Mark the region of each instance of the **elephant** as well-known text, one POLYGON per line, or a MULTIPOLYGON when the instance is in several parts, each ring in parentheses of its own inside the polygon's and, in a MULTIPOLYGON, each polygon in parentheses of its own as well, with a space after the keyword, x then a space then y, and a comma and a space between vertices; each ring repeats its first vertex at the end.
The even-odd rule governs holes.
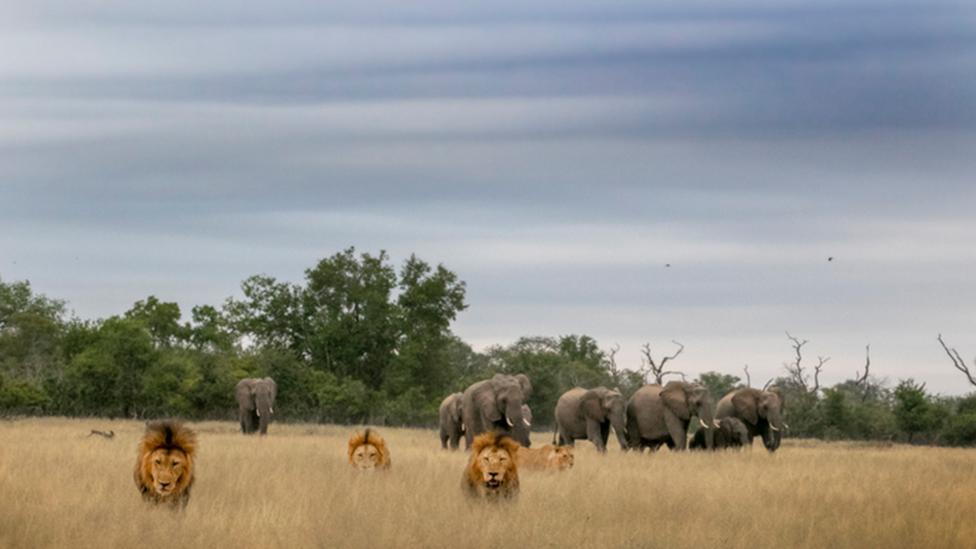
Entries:
POLYGON ((704 432, 706 448, 711 449, 714 444, 714 433, 718 425, 715 421, 713 402, 708 390, 700 384, 673 381, 662 387, 658 385, 647 385, 638 390, 629 400, 627 406, 627 422, 626 429, 629 447, 642 451, 646 448, 657 449, 663 443, 673 450, 685 450, 687 443, 687 432, 691 416, 696 415, 704 432))
POLYGON ((573 446, 576 439, 587 439, 594 444, 599 452, 605 452, 611 426, 623 450, 627 450, 625 400, 620 392, 602 386, 591 389, 577 387, 567 391, 558 399, 554 413, 556 424, 553 444, 573 446))
POLYGON ((521 374, 517 376, 497 374, 491 378, 474 383, 465 390, 462 396, 462 418, 465 429, 466 449, 470 449, 474 437, 485 432, 494 431, 512 436, 520 445, 530 447, 529 432, 530 422, 523 415, 522 405, 526 399, 525 393, 531 394, 532 387, 527 377, 521 374))
POLYGON ((459 442, 465 430, 462 418, 462 393, 458 392, 450 395, 445 398, 440 405, 439 409, 440 437, 443 449, 447 449, 449 441, 451 450, 458 450, 459 442))
MULTIPOLYGON (((744 446, 748 446, 750 442, 747 429, 744 423, 733 417, 728 417, 718 420, 718 427, 714 435, 714 441, 713 450, 733 448, 740 448, 744 446)), ((706 449, 705 433, 705 429, 698 429, 695 433, 689 446, 690 449, 706 449)))
POLYGON ((734 390, 723 397, 717 405, 716 416, 720 418, 735 417, 744 423, 748 431, 748 443, 750 447, 755 436, 761 436, 766 449, 771 452, 776 451, 780 444, 783 429, 788 428, 782 419, 784 400, 783 392, 777 387, 773 387, 768 390, 764 390, 753 388, 745 388, 734 390))
POLYGON ((236 399, 239 405, 239 417, 242 433, 247 434, 252 434, 259 431, 261 435, 266 435, 268 427, 274 416, 274 403, 277 391, 277 386, 273 379, 269 377, 263 378, 246 378, 239 381, 236 387, 236 399))

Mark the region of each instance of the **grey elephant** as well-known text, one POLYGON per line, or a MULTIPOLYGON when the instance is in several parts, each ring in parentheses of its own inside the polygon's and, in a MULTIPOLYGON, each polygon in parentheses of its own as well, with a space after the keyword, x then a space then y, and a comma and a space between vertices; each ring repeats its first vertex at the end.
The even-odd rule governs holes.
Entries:
POLYGON ((236 387, 236 397, 239 407, 239 417, 242 433, 247 434, 252 434, 259 431, 261 435, 266 435, 268 427, 274 417, 274 403, 276 398, 277 388, 276 384, 271 377, 263 378, 246 378, 239 381, 236 387))
POLYGON ((525 375, 516 376, 497 374, 490 379, 477 382, 468 387, 462 395, 462 420, 465 427, 465 434, 466 449, 470 449, 474 437, 485 432, 494 431, 509 435, 526 448, 530 446, 529 433, 530 422, 523 415, 522 405, 532 390, 531 384, 525 375))
MULTIPOLYGON (((744 423, 733 417, 729 417, 718 420, 718 426, 714 434, 713 450, 717 450, 735 448, 740 448, 744 446, 748 446, 750 442, 748 434, 748 430, 744 423)), ((695 433, 689 446, 690 449, 706 449, 705 433, 705 429, 698 429, 695 433)))
POLYGON ((462 393, 458 392, 450 395, 445 398, 440 405, 439 410, 440 436, 443 449, 447 449, 449 443, 452 450, 458 449, 459 442, 464 433, 464 426, 462 418, 462 393))
POLYGON ((626 408, 625 401, 621 393, 601 386, 592 389, 574 388, 567 391, 558 399, 554 413, 556 424, 553 444, 573 446, 576 439, 588 439, 601 453, 606 451, 611 426, 623 450, 629 448, 626 436, 626 408))
POLYGON ((748 443, 750 447, 755 436, 760 436, 766 449, 771 452, 777 450, 780 445, 783 429, 788 428, 782 420, 784 400, 784 396, 781 390, 775 386, 767 390, 752 388, 744 388, 735 390, 724 396, 717 405, 716 414, 718 418, 734 417, 743 422, 748 431, 748 443))
POLYGON ((687 432, 692 416, 697 416, 700 425, 705 431, 704 435, 706 447, 710 450, 714 444, 714 433, 717 426, 714 416, 714 408, 712 400, 707 389, 701 385, 687 382, 672 381, 664 386, 656 385, 647 385, 638 390, 629 400, 627 406, 627 432, 629 447, 641 450, 648 448, 655 450, 665 443, 670 449, 683 450, 687 447, 687 432))

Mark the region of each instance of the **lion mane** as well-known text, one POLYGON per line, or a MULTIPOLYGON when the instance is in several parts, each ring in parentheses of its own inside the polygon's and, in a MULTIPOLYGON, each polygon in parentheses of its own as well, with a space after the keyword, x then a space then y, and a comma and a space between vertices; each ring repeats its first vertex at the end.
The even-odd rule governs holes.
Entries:
POLYGON ((520 446, 516 441, 506 435, 493 432, 488 432, 476 437, 473 442, 469 461, 462 477, 462 486, 467 494, 473 497, 492 499, 511 498, 517 495, 519 490, 519 479, 516 459, 520 446))
POLYGON ((367 427, 364 431, 354 433, 348 441, 348 459, 351 466, 359 468, 354 459, 355 452, 360 447, 366 445, 371 445, 376 449, 377 453, 375 464, 375 469, 388 470, 391 466, 390 452, 384 440, 378 433, 367 427))
POLYGON ((566 470, 572 468, 574 464, 574 457, 572 448, 565 446, 558 446, 550 444, 537 448, 530 448, 520 447, 516 456, 516 460, 519 467, 525 469, 530 469, 560 471, 566 470))
POLYGON ((192 485, 194 481, 194 460, 197 446, 196 433, 176 421, 168 420, 148 423, 142 439, 139 444, 137 459, 134 471, 134 480, 144 500, 156 504, 168 504, 175 508, 184 508, 188 502, 192 485), (162 491, 157 488, 157 481, 161 480, 164 474, 172 488, 162 491))

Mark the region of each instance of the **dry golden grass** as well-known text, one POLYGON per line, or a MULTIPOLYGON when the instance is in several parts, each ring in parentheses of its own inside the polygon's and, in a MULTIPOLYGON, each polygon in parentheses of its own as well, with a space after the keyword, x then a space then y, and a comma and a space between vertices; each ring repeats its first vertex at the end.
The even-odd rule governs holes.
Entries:
MULTIPOLYGON (((577 444, 576 468, 566 473, 522 472, 520 498, 506 505, 472 505, 461 495, 460 480, 467 456, 440 450, 435 431, 380 428, 391 449, 393 470, 368 476, 352 471, 346 460, 346 443, 352 427, 274 424, 267 438, 238 435, 236 424, 211 422, 190 425, 200 433, 196 483, 188 508, 182 513, 149 507, 142 502, 131 478, 137 441, 144 427, 140 422, 51 419, 0 421, 0 547, 358 547, 664 547, 831 547, 976 547, 976 451, 924 448, 789 442, 774 456, 760 450, 722 454, 683 453, 625 454, 616 449, 601 457, 586 443, 577 444), (92 428, 116 431, 114 440, 86 436, 92 428)), ((545 443, 549 436, 537 433, 536 443, 545 443)))

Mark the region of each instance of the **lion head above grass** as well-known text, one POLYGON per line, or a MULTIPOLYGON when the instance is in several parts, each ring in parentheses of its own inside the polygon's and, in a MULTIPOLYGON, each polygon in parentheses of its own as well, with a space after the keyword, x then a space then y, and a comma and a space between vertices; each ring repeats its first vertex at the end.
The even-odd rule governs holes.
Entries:
POLYGON ((520 447, 518 443, 506 435, 489 432, 478 436, 474 439, 468 464, 462 479, 462 485, 470 496, 492 499, 509 498, 517 495, 519 488, 519 481, 516 457, 520 447))
POLYGON ((194 479, 194 460, 196 448, 196 434, 176 421, 159 421, 148 423, 145 433, 139 445, 134 477, 137 486, 145 501, 160 504, 165 504, 181 508, 186 506, 194 479))
POLYGON ((349 463, 355 468, 361 470, 385 470, 391 467, 390 453, 383 438, 373 430, 368 428, 361 432, 357 432, 349 439, 348 446, 349 463))

